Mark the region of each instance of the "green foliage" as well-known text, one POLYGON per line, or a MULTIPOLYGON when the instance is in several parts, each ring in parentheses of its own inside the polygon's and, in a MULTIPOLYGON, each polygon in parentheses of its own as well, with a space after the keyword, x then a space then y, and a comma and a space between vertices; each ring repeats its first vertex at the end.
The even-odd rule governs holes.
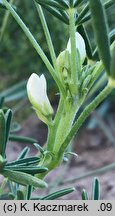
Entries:
MULTIPOLYGON (((17 141, 24 141, 32 143, 35 143, 36 146, 41 153, 41 157, 36 157, 34 156, 30 157, 26 157, 27 153, 28 153, 29 149, 28 147, 24 148, 23 150, 15 161, 8 162, 6 153, 7 143, 11 137, 10 135, 9 137, 11 127, 12 111, 10 110, 2 110, 1 108, 0 113, 0 174, 4 176, 5 177, 3 182, 0 188, 0 198, 1 200, 4 195, 4 188, 6 184, 7 186, 7 181, 9 184, 9 193, 7 194, 7 198, 13 200, 13 199, 18 200, 33 199, 32 195, 33 187, 36 188, 43 188, 47 187, 47 183, 37 177, 33 176, 36 174, 40 174, 48 171, 49 170, 45 167, 39 165, 39 164, 41 160, 43 156, 44 158, 44 152, 41 147, 37 144, 37 140, 33 140, 26 137, 16 137, 17 141), (26 192, 22 191, 19 186, 19 185, 28 186, 26 192)), ((76 189, 73 188, 68 188, 61 190, 40 198, 34 198, 34 199, 47 200, 51 200, 56 199, 65 195, 71 193, 76 189)))
POLYGON ((5 138, 6 125, 4 112, 1 110, 0 111, 0 155, 4 155, 4 150, 5 140, 6 136, 5 138))
POLYGON ((75 188, 66 188, 68 189, 63 189, 59 191, 52 193, 46 196, 41 198, 41 200, 53 200, 61 197, 70 193, 74 192, 75 190, 75 188))
POLYGON ((15 197, 13 193, 9 193, 9 199, 22 200, 54 200, 62 197, 71 193, 75 191, 75 188, 68 188, 57 191, 47 195, 47 196, 40 197, 38 196, 39 197, 34 197, 31 195, 32 191, 32 187, 30 185, 27 189, 27 193, 23 193, 25 192, 20 189, 17 190, 15 195, 15 197))
POLYGON ((9 180, 22 185, 27 186, 25 185, 30 185, 36 188, 37 187, 43 188, 47 187, 47 185, 43 180, 39 179, 38 178, 26 173, 17 171, 7 170, 4 169, 2 173, 3 176, 8 178, 9 180))
MULTIPOLYGON (((99 200, 100 198, 100 182, 98 178, 94 178, 92 188, 92 198, 91 199, 94 200, 99 200)), ((90 199, 88 193, 87 193, 85 189, 83 189, 82 194, 82 200, 89 200, 90 199)))
POLYGON ((93 184, 92 195, 92 199, 95 200, 99 200, 100 198, 100 183, 98 179, 99 178, 94 178, 93 184))
POLYGON ((115 41, 114 43, 114 47, 113 48, 111 60, 110 73, 110 77, 114 79, 115 79, 115 41))
POLYGON ((88 200, 88 194, 85 189, 83 189, 82 194, 82 200, 88 200))
POLYGON ((35 166, 40 162, 40 158, 36 157, 23 158, 26 154, 28 149, 23 150, 23 151, 17 160, 9 163, 7 161, 6 149, 8 141, 9 141, 9 137, 11 126, 12 115, 12 111, 10 109, 6 110, 2 110, 1 108, 0 113, 0 174, 1 174, 5 177, 6 177, 10 180, 23 185, 31 185, 35 187, 47 187, 47 184, 43 181, 37 178, 32 176, 33 175, 34 175, 37 173, 42 173, 47 171, 47 168, 40 166, 35 166))
MULTIPOLYGON (((3 36, 0 47, 0 68, 2 69, 1 74, 2 72, 2 77, 7 77, 7 86, 24 79, 25 78, 26 78, 33 72, 40 74, 43 72, 47 73, 44 65, 40 58, 38 56, 33 48, 28 41, 23 33, 17 25, 13 20, 13 19, 10 14, 5 30, 5 34, 3 36), (12 80, 11 78, 12 75, 12 80)), ((46 44, 46 39, 45 39, 40 20, 35 7, 32 1, 25 0, 24 2, 18 0, 15 3, 17 6, 19 14, 22 16, 25 22, 34 35, 41 45, 47 56, 50 58, 48 48, 46 44), (25 10, 26 12, 26 17, 25 14, 25 10)), ((55 18, 45 11, 48 18, 48 25, 51 32, 53 42, 55 45, 55 49, 57 54, 62 50, 65 42, 65 37, 63 37, 62 30, 63 28, 64 34, 65 35, 67 35, 66 30, 67 32, 66 26, 62 23, 57 21, 55 18), (54 25, 55 27, 55 32, 54 29, 54 25)), ((5 12, 5 10, 1 10, 0 17, 0 26, 2 26, 3 17, 5 12)), ((3 88, 3 86, 1 84, 0 88, 4 89, 3 88)), ((49 77, 48 74, 47 77, 49 77)))
MULTIPOLYGON (((0 191, 3 191, 5 183, 9 188, 9 194, 6 195, 13 199, 32 199, 33 188, 46 188, 47 184, 43 179, 49 172, 59 166, 66 155, 74 153, 69 152, 65 153, 68 146, 78 130, 92 111, 110 94, 115 84, 110 80, 104 88, 88 105, 84 103, 89 97, 88 92, 92 96, 91 88, 103 73, 105 68, 108 74, 114 76, 114 53, 111 60, 110 49, 113 49, 113 31, 108 34, 106 20, 106 15, 105 10, 113 5, 113 0, 107 2, 95 1, 84 1, 80 0, 76 1, 70 0, 67 1, 63 0, 55 1, 57 0, 36 0, 37 4, 33 1, 16 2, 16 9, 12 5, 13 1, 2 0, 7 10, 2 10, 1 17, 5 12, 5 18, 0 20, 2 27, 0 40, 3 42, 1 47, 0 54, 3 54, 0 63, 2 70, 2 77, 10 70, 9 76, 11 80, 10 85, 16 80, 21 79, 25 79, 29 72, 46 73, 46 67, 53 78, 58 88, 60 97, 59 104, 55 115, 51 112, 50 119, 46 112, 43 112, 43 108, 48 106, 50 102, 47 95, 46 86, 47 88, 45 77, 39 80, 39 88, 35 87, 33 81, 28 92, 28 96, 32 93, 32 104, 38 115, 42 114, 42 120, 48 125, 48 137, 46 145, 42 148, 37 142, 37 140, 27 137, 14 135, 18 127, 13 131, 12 120, 12 111, 4 107, 4 103, 16 99, 23 99, 26 95, 25 85, 26 81, 19 83, 7 90, 1 93, 0 98, 0 174, 5 177, 4 182, 1 186, 0 191), (29 150, 28 146, 23 150, 15 161, 8 162, 6 151, 8 140, 33 144, 39 152, 39 157, 26 157, 29 150), (90 42, 87 29, 84 23, 89 20, 93 22, 94 34, 97 44, 93 53, 92 49, 92 39, 90 42), (68 56, 58 53, 63 50, 63 43, 66 51, 65 45, 66 33, 62 33, 62 29, 66 31, 67 25, 69 25, 70 41, 70 50, 67 45, 68 52, 68 56), (52 15, 51 24, 49 20, 50 31, 49 31, 41 5, 47 11, 45 15, 49 18, 49 11, 52 15), (23 31, 23 34, 13 22, 8 19, 10 12, 23 31), (76 28, 81 34, 76 37, 76 28), (22 185, 27 187, 25 191, 21 190, 22 185), (62 23, 54 19, 53 16, 60 19, 62 23), (43 27, 45 38, 41 31, 41 27, 43 27), (61 39, 58 38, 57 33, 61 34, 61 39), (54 25, 56 25, 55 34, 53 31, 54 25), (84 54, 85 61, 81 60, 84 54), (41 93, 42 97, 36 97, 41 93), (98 62, 94 62, 94 59, 98 60, 98 62), (60 58, 57 59, 57 53, 60 58), (84 108, 80 110, 83 104, 84 108), (52 43, 56 44, 55 48, 52 43), (84 47, 80 46, 81 42, 84 47), (85 49, 85 42, 86 44, 86 52, 85 49), (13 74, 12 79, 10 74, 13 74), (77 119, 74 118, 77 114, 77 119), (26 42, 26 35, 28 40, 26 42), (112 44, 110 48, 110 41, 112 44), (8 34, 6 29, 9 30, 8 34), (24 16, 26 10, 26 16, 24 16), (40 15, 40 21, 38 17, 40 15), (77 42, 79 46, 76 46, 77 42)), ((67 188, 50 194, 46 196, 36 198, 43 200, 56 199, 62 196, 73 192, 75 188, 67 188)), ((100 197, 100 184, 98 179, 94 177, 92 193, 92 199, 97 201, 100 197)), ((82 196, 83 201, 89 199, 88 193, 83 189, 82 196)), ((103 81, 98 84, 99 87, 107 78, 104 77, 103 81)), ((85 178, 93 173, 86 173, 85 178)), ((37 77, 33 80, 36 84, 37 77)), ((98 88, 94 86, 96 90, 98 88)))
POLYGON ((108 74, 110 73, 110 63, 111 59, 110 54, 110 44, 108 36, 108 29, 106 16, 104 8, 102 2, 101 4, 101 0, 93 1, 95 0, 90 0, 90 7, 92 16, 92 20, 94 32, 94 36, 95 36, 99 52, 101 58, 103 62, 105 67, 108 74))
POLYGON ((4 110, 0 110, 0 154, 4 159, 5 157, 6 147, 9 137, 10 128, 11 124, 12 116, 12 111, 10 109, 3 111, 4 110))

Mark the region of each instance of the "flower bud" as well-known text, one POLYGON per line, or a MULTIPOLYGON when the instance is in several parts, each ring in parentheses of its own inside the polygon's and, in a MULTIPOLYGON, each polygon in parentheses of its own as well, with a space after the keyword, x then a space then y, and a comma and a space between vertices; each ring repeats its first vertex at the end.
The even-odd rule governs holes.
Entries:
POLYGON ((68 51, 66 50, 65 50, 61 52, 57 58, 56 62, 58 70, 60 73, 63 73, 63 77, 66 70, 66 76, 69 71, 70 73, 70 55, 68 51))
POLYGON ((48 117, 52 115, 53 114, 53 110, 47 95, 47 91, 46 80, 43 74, 39 77, 37 74, 33 73, 30 77, 27 83, 27 91, 28 97, 30 101, 37 113, 38 115, 38 113, 46 117, 48 117))
MULTIPOLYGON (((83 38, 77 31, 75 35, 76 41, 76 48, 78 49, 80 56, 82 64, 83 63, 85 59, 86 56, 86 52, 85 43, 83 38)), ((68 50, 70 54, 71 52, 71 45, 70 38, 67 45, 67 50, 68 50)))

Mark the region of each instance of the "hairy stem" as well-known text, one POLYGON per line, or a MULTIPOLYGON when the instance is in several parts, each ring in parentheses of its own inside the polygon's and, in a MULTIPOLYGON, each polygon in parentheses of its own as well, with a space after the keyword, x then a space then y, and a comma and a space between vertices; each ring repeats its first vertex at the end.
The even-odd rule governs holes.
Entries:
POLYGON ((51 57, 55 70, 57 68, 56 65, 56 57, 53 44, 52 43, 51 37, 50 34, 46 21, 43 11, 41 6, 34 1, 35 4, 40 18, 42 25, 45 35, 47 42, 51 57))
MULTIPOLYGON (((76 44, 76 40, 75 35, 76 31, 75 22, 75 9, 71 8, 68 12, 70 17, 70 22, 69 26, 70 30, 70 34, 71 48, 71 76, 72 80, 75 85, 78 83, 78 77, 79 71, 78 71, 79 69, 77 63, 77 59, 76 44)), ((77 88, 77 86, 75 87, 77 88)), ((75 89, 77 90, 79 89, 75 89)))
POLYGON ((78 131, 80 127, 81 127, 83 123, 92 111, 107 97, 111 92, 113 88, 108 84, 95 99, 87 106, 78 118, 76 122, 74 124, 70 132, 65 140, 62 145, 60 149, 60 153, 63 152, 65 151, 63 150, 65 150, 67 146, 70 142, 74 136, 78 131))
POLYGON ((64 104, 64 99, 62 95, 61 94, 60 99, 57 111, 56 110, 56 114, 53 122, 53 126, 49 128, 48 135, 47 145, 47 149, 48 151, 52 151, 53 149, 56 135, 57 127, 59 123, 63 110, 64 104))

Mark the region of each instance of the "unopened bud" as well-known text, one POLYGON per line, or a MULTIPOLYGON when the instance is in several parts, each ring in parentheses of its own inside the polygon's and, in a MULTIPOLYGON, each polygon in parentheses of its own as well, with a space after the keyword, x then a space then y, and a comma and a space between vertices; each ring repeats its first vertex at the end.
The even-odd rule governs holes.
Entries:
POLYGON ((28 97, 32 105, 38 114, 39 113, 40 113, 46 117, 51 116, 53 114, 53 110, 47 95, 47 91, 46 80, 43 74, 39 77, 37 74, 33 73, 30 77, 27 83, 27 91, 28 97))
MULTIPOLYGON (((85 59, 86 55, 86 52, 85 43, 83 38, 77 31, 75 35, 76 39, 76 48, 78 49, 80 56, 82 64, 83 63, 85 59)), ((67 52, 68 50, 71 55, 71 45, 70 38, 67 45, 67 52)))

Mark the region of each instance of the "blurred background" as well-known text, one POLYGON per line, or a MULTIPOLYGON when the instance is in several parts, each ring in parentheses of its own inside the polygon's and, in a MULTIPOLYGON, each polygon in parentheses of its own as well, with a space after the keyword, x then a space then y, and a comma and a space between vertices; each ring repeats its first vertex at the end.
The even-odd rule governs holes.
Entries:
MULTIPOLYGON (((3 100, 4 102, 4 106, 10 107, 13 111, 14 115, 13 120, 12 131, 19 135, 28 136, 38 140, 39 144, 42 145, 45 143, 47 135, 47 127, 39 121, 31 108, 31 106, 28 101, 26 93, 26 82, 30 75, 34 72, 38 74, 44 73, 48 80, 48 90, 49 96, 54 107, 56 109, 59 97, 58 99, 56 86, 42 61, 20 28, 12 17, 6 10, 2 9, 0 11, 0 106, 3 106, 3 100)), ((115 143, 115 90, 113 90, 112 94, 94 111, 85 123, 78 134, 73 143, 73 150, 80 156, 77 158, 70 158, 69 162, 64 162, 61 168, 59 168, 48 176, 48 181, 56 187, 63 187, 58 185, 56 179, 60 178, 62 182, 65 177, 69 179, 83 174, 91 170, 105 166, 115 161, 115 151, 114 147, 115 143), (64 171, 62 174, 62 167, 64 171), (68 169, 70 170, 68 175, 68 169)), ((37 40, 50 60, 49 52, 39 17, 32 1, 24 0, 25 1, 15 0, 14 3, 16 5, 18 14, 22 17, 24 21, 37 40)), ((64 24, 45 10, 44 11, 50 31, 57 57, 65 48, 68 40, 68 26, 64 24)), ((99 176, 102 188, 102 199, 115 198, 115 184, 114 180, 115 176, 114 172, 110 171, 99 176)), ((85 188, 89 191, 91 191, 92 177, 78 181, 73 181, 66 184, 70 186, 74 185, 77 190, 73 195, 69 196, 69 199, 80 199, 82 189, 85 188)), ((8 154, 9 160, 13 160, 18 154, 20 150, 28 144, 22 143, 18 143, 15 141, 8 144, 8 154)), ((109 32, 115 28, 115 5, 106 10, 107 14, 109 27, 109 32)), ((93 48, 95 47, 95 43, 91 24, 90 20, 84 24, 85 26, 93 48)), ((90 96, 88 102, 97 94, 106 83, 106 79, 102 80, 99 87, 97 83, 90 96)), ((31 148, 31 154, 36 154, 35 148, 29 145, 31 148)))

